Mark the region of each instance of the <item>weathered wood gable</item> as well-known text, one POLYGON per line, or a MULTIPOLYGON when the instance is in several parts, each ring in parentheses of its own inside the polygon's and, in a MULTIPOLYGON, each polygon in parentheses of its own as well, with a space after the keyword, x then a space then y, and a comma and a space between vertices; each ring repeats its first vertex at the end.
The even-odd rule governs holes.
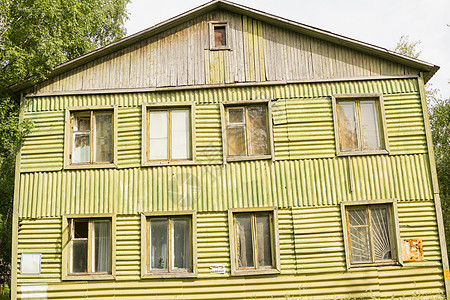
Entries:
POLYGON ((34 94, 70 93, 79 91, 157 88, 183 86, 210 85, 251 82, 277 82, 386 76, 418 75, 419 71, 408 66, 393 62, 327 41, 289 30, 243 15, 221 9, 217 9, 122 49, 104 56, 54 77, 35 87, 34 94), (228 21, 231 50, 210 50, 210 40, 209 25, 210 21, 228 21))

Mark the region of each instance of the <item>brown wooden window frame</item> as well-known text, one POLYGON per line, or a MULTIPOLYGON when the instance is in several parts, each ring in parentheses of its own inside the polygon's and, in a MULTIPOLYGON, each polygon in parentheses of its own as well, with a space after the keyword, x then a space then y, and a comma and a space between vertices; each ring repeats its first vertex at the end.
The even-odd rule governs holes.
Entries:
POLYGON ((281 272, 280 254, 278 220, 278 212, 277 207, 266 207, 264 208, 232 208, 228 210, 229 235, 230 243, 231 276, 261 275, 278 274, 281 272), (238 258, 236 216, 240 214, 250 214, 251 216, 252 237, 253 267, 239 267, 238 258), (256 215, 262 213, 269 213, 270 217, 271 253, 272 261, 272 266, 258 266, 257 253, 258 253, 257 246, 254 242, 256 238, 256 232, 255 225, 256 215))
POLYGON ((63 215, 62 228, 63 235, 62 240, 62 280, 111 280, 115 279, 116 259, 116 218, 115 214, 79 214, 74 215, 63 215), (101 221, 108 221, 110 225, 110 264, 111 272, 93 272, 93 256, 94 250, 93 239, 95 238, 93 234, 93 223, 101 221), (72 240, 82 240, 80 239, 74 239, 73 234, 73 227, 75 221, 84 221, 88 222, 88 238, 86 238, 88 245, 88 257, 87 261, 88 265, 86 273, 71 273, 72 254, 72 240))
POLYGON ((367 155, 386 154, 390 154, 387 130, 383 95, 379 93, 367 93, 365 94, 341 94, 332 96, 332 105, 333 111, 334 131, 335 137, 336 155, 339 156, 367 155), (339 127, 339 110, 338 103, 340 102, 354 102, 356 105, 356 111, 357 137, 358 149, 348 150, 341 150, 341 139, 339 127), (361 116, 359 103, 364 102, 365 101, 375 101, 376 105, 377 119, 380 148, 378 149, 363 149, 361 134, 362 131, 361 126, 361 116))
POLYGON ((236 161, 268 159, 276 160, 275 159, 272 117, 271 100, 244 100, 242 101, 226 101, 222 102, 220 107, 221 111, 222 140, 223 150, 223 161, 224 163, 236 161), (250 149, 251 145, 246 142, 249 140, 248 115, 248 107, 252 106, 266 106, 266 116, 268 147, 269 154, 259 155, 252 155, 250 149), (240 125, 245 127, 245 146, 246 155, 235 156, 233 155, 229 155, 228 142, 228 128, 234 126, 234 124, 229 124, 228 110, 235 108, 244 108, 244 123, 240 124, 240 125))
POLYGON ((172 165, 191 165, 196 163, 196 147, 195 112, 195 102, 170 102, 166 103, 142 103, 142 125, 141 148, 141 166, 147 166, 172 165), (189 130, 190 136, 190 158, 186 159, 171 159, 171 132, 170 127, 172 123, 170 117, 170 112, 176 110, 184 110, 189 108, 190 126, 189 130), (168 121, 169 125, 168 126, 168 159, 149 159, 150 143, 149 132, 150 120, 149 115, 150 111, 165 111, 169 112, 168 121))
POLYGON ((197 277, 198 273, 197 260, 197 224, 196 211, 181 211, 177 212, 161 212, 141 213, 141 278, 147 279, 150 278, 190 278, 197 277), (190 259, 191 269, 173 269, 172 254, 173 244, 171 232, 171 220, 175 218, 182 218, 185 217, 190 218, 190 259), (168 222, 167 231, 168 229, 167 240, 168 247, 167 252, 168 265, 166 269, 150 269, 150 233, 151 228, 150 226, 152 218, 167 218, 168 222))
POLYGON ((65 131, 64 154, 64 169, 82 169, 105 168, 117 168, 117 155, 118 133, 117 135, 118 127, 118 116, 117 105, 109 105, 105 106, 96 106, 74 107, 69 107, 65 109, 65 131), (100 114, 106 112, 111 112, 112 116, 112 162, 94 162, 95 152, 94 154, 95 146, 95 115, 100 114), (76 163, 72 163, 73 147, 73 123, 74 115, 78 114, 84 114, 89 115, 90 121, 90 162, 76 163))
POLYGON ((231 40, 229 32, 230 32, 229 27, 229 25, 227 21, 213 21, 209 22, 209 34, 210 46, 210 50, 231 50, 231 40), (215 28, 217 27, 225 27, 225 34, 226 44, 224 45, 216 46, 215 43, 215 28))
POLYGON ((396 199, 384 199, 382 200, 367 200, 355 201, 341 202, 341 215, 345 249, 346 264, 347 270, 368 267, 399 266, 404 265, 401 254, 400 233, 399 227, 397 203, 396 199), (374 235, 371 215, 372 210, 381 207, 385 207, 388 215, 389 227, 387 229, 389 237, 392 259, 376 260, 375 257, 374 235), (368 229, 369 240, 367 241, 370 249, 371 262, 354 262, 352 259, 352 244, 350 234, 350 228, 354 227, 367 227, 368 229), (354 208, 366 209, 366 217, 367 225, 353 226, 349 224, 349 212, 348 211, 354 208))

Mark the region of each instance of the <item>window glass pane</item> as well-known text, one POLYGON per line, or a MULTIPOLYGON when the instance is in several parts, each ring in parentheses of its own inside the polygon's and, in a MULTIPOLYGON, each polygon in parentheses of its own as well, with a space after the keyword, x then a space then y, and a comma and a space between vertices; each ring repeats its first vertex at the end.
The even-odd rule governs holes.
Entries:
POLYGON ((230 156, 239 156, 246 155, 245 144, 245 127, 243 126, 235 126, 231 127, 228 127, 227 132, 228 144, 227 142, 228 154, 230 156))
POLYGON ((258 155, 269 154, 268 137, 266 106, 249 106, 248 109, 248 117, 250 145, 251 155, 258 155))
POLYGON ((392 249, 389 232, 390 228, 388 214, 386 207, 372 207, 371 210, 371 214, 373 235, 373 239, 375 256, 375 260, 388 260, 393 259, 392 249))
POLYGON ((173 260, 173 269, 190 269, 191 265, 190 264, 191 259, 190 258, 190 218, 172 218, 172 230, 173 252, 172 256, 173 260))
POLYGON ((167 111, 151 111, 149 114, 149 160, 168 160, 168 115, 167 111))
POLYGON ((167 269, 167 218, 152 218, 150 222, 150 269, 167 269))
POLYGON ((172 159, 188 159, 191 157, 190 124, 190 110, 186 109, 187 110, 173 110, 171 119, 172 123, 172 159))
POLYGON ((353 150, 358 149, 357 135, 356 114, 355 102, 338 102, 339 116, 339 126, 340 144, 341 150, 353 150))
POLYGON ((73 135, 73 144, 72 159, 72 163, 89 163, 90 161, 90 133, 80 133, 74 132, 73 135))
POLYGON ((86 240, 73 240, 72 243, 72 273, 86 273, 87 271, 87 263, 88 257, 87 253, 88 249, 88 241, 86 240))
POLYGON ((270 222, 270 218, 269 213, 262 213, 256 215, 256 230, 257 244, 258 262, 259 266, 272 266, 272 260, 271 241, 270 222))
POLYGON ((113 162, 113 135, 112 128, 113 130, 112 117, 112 113, 96 113, 95 116, 95 162, 113 162))
POLYGON ((350 226, 356 226, 367 225, 367 212, 366 207, 360 207, 358 208, 349 208, 348 211, 348 217, 350 226))
POLYGON ((251 214, 237 214, 236 217, 236 233, 237 251, 238 267, 254 267, 253 256, 252 236, 251 219, 251 214))
POLYGON ((228 124, 244 124, 244 108, 228 108, 228 124))
POLYGON ((378 149, 381 147, 380 142, 378 122, 376 105, 376 101, 360 101, 361 113, 361 118, 362 134, 361 132, 362 140, 362 144, 363 149, 378 149))
POLYGON ((80 221, 74 220, 74 238, 88 238, 88 221, 84 220, 78 220, 80 221))
POLYGON ((90 112, 88 113, 84 113, 75 115, 74 118, 74 126, 73 131, 76 132, 86 131, 90 131, 90 112))
POLYGON ((352 262, 357 263, 372 262, 369 238, 369 231, 367 226, 363 227, 350 227, 350 236, 351 252, 352 262))
POLYGON ((215 46, 226 46, 226 26, 214 26, 214 30, 215 46))
POLYGON ((93 272, 111 272, 111 247, 110 222, 106 221, 99 221, 94 223, 94 234, 95 238, 94 243, 95 247, 94 256, 95 263, 93 272))

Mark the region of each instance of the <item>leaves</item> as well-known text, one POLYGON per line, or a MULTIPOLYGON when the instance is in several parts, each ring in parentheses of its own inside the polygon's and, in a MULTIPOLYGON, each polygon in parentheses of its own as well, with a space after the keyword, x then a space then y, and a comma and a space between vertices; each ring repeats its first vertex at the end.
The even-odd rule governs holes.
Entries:
POLYGON ((124 36, 125 32, 124 22, 127 18, 126 6, 129 0, 0 0, 0 273, 9 272, 11 249, 11 235, 12 203, 14 192, 14 178, 15 156, 20 147, 22 138, 32 129, 31 124, 19 121, 19 105, 6 91, 9 86, 28 80, 35 82, 41 80, 57 65, 67 60, 75 58, 114 41, 124 36))
POLYGON ((416 50, 416 46, 422 43, 420 42, 422 41, 409 41, 409 36, 407 35, 402 35, 394 50, 396 52, 413 58, 417 58, 420 56, 421 52, 416 50))

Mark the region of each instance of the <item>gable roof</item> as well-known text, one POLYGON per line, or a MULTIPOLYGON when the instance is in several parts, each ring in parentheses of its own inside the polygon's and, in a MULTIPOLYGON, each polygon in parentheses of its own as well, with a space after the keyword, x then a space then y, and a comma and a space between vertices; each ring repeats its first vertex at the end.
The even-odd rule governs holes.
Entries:
MULTIPOLYGON (((299 33, 334 43, 346 47, 350 48, 381 58, 407 66, 424 72, 424 81, 426 82, 439 70, 439 66, 417 59, 411 58, 382 47, 377 46, 350 38, 321 29, 267 13, 225 0, 214 0, 205 4, 148 28, 74 59, 65 62, 55 67, 47 76, 48 79, 56 76, 82 65, 109 54, 120 50, 142 40, 158 34, 171 28, 209 12, 218 9, 222 9, 239 14, 246 15, 252 18, 283 28, 299 33)), ((27 81, 22 83, 18 83, 10 87, 10 90, 15 93, 23 90, 34 85, 27 81)))

